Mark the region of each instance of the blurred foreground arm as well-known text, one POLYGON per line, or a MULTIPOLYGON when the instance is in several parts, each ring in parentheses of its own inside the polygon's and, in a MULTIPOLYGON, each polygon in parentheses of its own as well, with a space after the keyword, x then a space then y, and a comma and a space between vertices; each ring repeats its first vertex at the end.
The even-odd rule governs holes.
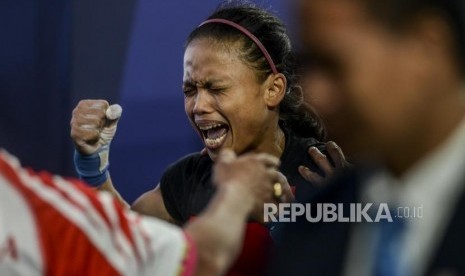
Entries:
POLYGON ((195 240, 198 249, 199 263, 199 273, 205 275, 217 275, 225 272, 237 256, 241 247, 246 223, 250 215, 255 214, 263 216, 263 202, 274 202, 273 191, 273 184, 281 179, 276 169, 280 162, 277 158, 263 154, 247 154, 237 158, 232 150, 223 150, 215 164, 214 169, 213 180, 217 187, 217 192, 207 208, 200 216, 185 227, 185 231, 195 240))

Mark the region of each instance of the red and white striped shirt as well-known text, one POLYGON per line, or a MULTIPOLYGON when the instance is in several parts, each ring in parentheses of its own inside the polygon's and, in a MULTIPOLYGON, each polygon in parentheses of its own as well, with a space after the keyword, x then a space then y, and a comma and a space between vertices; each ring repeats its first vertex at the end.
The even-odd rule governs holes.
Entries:
POLYGON ((43 172, 38 173, 22 168, 17 159, 0 149, 0 275, 168 275, 191 275, 195 272, 196 254, 194 245, 180 228, 158 220, 141 216, 125 209, 108 193, 98 193, 76 180, 66 179, 43 172))

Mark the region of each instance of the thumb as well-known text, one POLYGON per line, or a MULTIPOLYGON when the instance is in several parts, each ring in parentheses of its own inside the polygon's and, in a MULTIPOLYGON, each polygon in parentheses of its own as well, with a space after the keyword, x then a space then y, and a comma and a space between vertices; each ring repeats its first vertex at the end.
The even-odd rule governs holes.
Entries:
POLYGON ((106 115, 107 120, 100 134, 102 145, 109 145, 113 138, 116 132, 117 126, 117 124, 120 118, 122 113, 122 109, 120 105, 116 104, 114 104, 109 107, 106 111, 105 115, 106 115))
POLYGON ((123 108, 118 104, 113 104, 112 106, 111 104, 105 112, 105 116, 107 119, 106 124, 105 122, 105 127, 116 127, 116 125, 121 117, 121 115, 123 112, 123 108))
POLYGON ((112 104, 114 105, 110 105, 105 113, 105 115, 107 118, 107 119, 112 121, 117 120, 121 117, 121 113, 123 113, 123 108, 118 104, 112 104))
POLYGON ((107 119, 112 121, 119 120, 122 114, 122 107, 118 104, 114 104, 110 106, 109 107, 106 111, 106 117, 107 119))

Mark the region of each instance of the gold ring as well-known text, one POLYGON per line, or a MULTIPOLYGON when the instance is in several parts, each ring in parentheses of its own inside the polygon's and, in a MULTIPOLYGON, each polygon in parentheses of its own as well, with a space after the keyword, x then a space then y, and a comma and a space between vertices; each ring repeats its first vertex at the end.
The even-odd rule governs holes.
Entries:
POLYGON ((282 196, 282 187, 281 183, 277 182, 273 185, 274 197, 278 199, 282 196))

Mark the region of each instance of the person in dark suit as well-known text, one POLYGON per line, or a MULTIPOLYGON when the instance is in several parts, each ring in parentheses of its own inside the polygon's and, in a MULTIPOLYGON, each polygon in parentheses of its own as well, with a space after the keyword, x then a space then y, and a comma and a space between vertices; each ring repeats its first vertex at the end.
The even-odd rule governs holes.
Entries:
POLYGON ((298 3, 300 35, 310 63, 331 81, 342 102, 334 114, 351 126, 351 132, 344 135, 338 142, 350 151, 357 152, 364 157, 357 163, 364 164, 337 177, 317 195, 308 196, 302 203, 313 202, 309 212, 314 216, 318 212, 317 203, 336 204, 339 217, 333 222, 322 219, 311 223, 307 217, 300 216, 295 223, 289 223, 282 228, 282 245, 272 274, 285 275, 465 275, 465 171, 465 44, 464 1, 454 0, 321 0, 303 1, 298 3), (374 217, 378 210, 375 206, 385 206, 384 214, 389 214, 389 219, 375 221, 374 217), (361 213, 356 204, 373 207, 361 213), (344 223, 344 214, 354 219, 344 223))

